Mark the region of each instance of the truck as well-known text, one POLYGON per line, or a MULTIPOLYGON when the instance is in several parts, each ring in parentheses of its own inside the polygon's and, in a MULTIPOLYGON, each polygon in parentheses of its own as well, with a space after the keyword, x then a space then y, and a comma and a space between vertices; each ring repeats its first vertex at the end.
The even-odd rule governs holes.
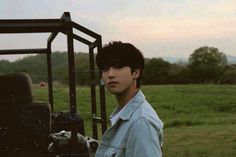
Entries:
POLYGON ((0 156, 5 157, 83 157, 94 157, 98 144, 98 125, 100 125, 102 135, 107 130, 105 91, 103 83, 96 78, 97 72, 99 77, 101 77, 101 73, 95 69, 95 51, 101 51, 102 45, 102 36, 71 20, 70 12, 64 12, 60 18, 56 19, 0 19, 0 34, 10 34, 41 33, 49 33, 45 47, 46 48, 15 49, 0 49, 0 55, 33 54, 39 54, 46 55, 47 71, 48 102, 34 102, 32 92, 33 88, 31 78, 29 74, 23 72, 17 73, 5 74, 0 76, 0 156), (76 95, 81 93, 76 93, 75 58, 74 45, 74 41, 77 41, 88 46, 89 57, 90 89, 92 132, 92 138, 85 135, 83 118, 77 110, 77 104, 76 95), (54 103, 52 63, 52 43, 59 33, 66 35, 68 67, 69 112, 54 112, 54 103), (86 37, 79 34, 84 33, 86 37), (98 113, 98 108, 100 112, 98 113))

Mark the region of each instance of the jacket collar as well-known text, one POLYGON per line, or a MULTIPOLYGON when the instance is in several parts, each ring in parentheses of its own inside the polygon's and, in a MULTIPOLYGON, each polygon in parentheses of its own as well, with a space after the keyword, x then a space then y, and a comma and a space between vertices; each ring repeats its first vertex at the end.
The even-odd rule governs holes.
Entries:
MULTIPOLYGON (((137 108, 145 101, 145 97, 141 90, 139 91, 138 91, 134 97, 129 100, 127 104, 126 104, 124 109, 119 118, 123 120, 129 120, 132 115, 137 108)), ((113 117, 117 112, 117 107, 113 113, 112 113, 110 117, 113 117)))

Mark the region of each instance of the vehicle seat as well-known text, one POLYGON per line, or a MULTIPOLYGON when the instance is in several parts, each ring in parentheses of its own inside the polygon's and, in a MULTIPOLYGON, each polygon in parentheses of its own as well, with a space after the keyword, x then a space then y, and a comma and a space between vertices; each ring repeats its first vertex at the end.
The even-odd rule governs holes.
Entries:
POLYGON ((48 137, 50 133, 51 127, 51 117, 50 106, 48 103, 34 102, 33 103, 32 85, 32 81, 28 74, 24 73, 16 73, 14 74, 8 74, 0 76, 0 152, 7 154, 17 154, 21 153, 40 152, 46 151, 48 146, 48 137))

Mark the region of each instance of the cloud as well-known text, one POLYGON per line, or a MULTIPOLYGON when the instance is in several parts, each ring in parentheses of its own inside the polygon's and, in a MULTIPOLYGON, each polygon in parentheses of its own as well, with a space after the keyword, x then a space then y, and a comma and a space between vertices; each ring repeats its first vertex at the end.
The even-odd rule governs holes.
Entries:
POLYGON ((236 14, 236 1, 234 0, 218 0, 220 1, 215 1, 215 3, 212 3, 208 8, 209 13, 210 13, 215 16, 235 16, 236 14))
POLYGON ((191 16, 187 17, 183 16, 179 16, 175 17, 169 16, 162 17, 162 16, 157 17, 149 16, 126 16, 116 15, 109 17, 107 22, 108 26, 106 28, 108 33, 104 33, 107 39, 114 40, 121 40, 133 43, 139 46, 145 53, 145 55, 153 57, 158 56, 187 56, 200 46, 205 46, 205 45, 217 47, 221 50, 230 54, 234 54, 236 50, 234 47, 236 39, 236 19, 233 17, 223 17, 219 16, 215 17, 209 16, 191 16))
MULTIPOLYGON (((59 18, 65 10, 71 13, 72 20, 102 35, 104 44, 112 40, 120 40, 130 42, 139 46, 150 56, 154 56, 158 54, 168 55, 187 55, 199 46, 210 44, 210 45, 224 49, 232 53, 236 52, 235 44, 236 38, 236 0, 202 0, 194 1, 180 0, 176 1, 170 0, 106 0, 99 1, 95 0, 42 0, 38 1, 26 0, 16 0, 12 1, 6 0, 0 0, 0 9, 1 11, 0 18, 59 18)), ((22 41, 18 40, 4 41, 8 38, 0 38, 1 43, 0 47, 7 47, 14 42, 14 45, 24 45, 30 41, 36 41, 31 37, 22 41)), ((55 46, 56 51, 62 49, 60 42, 64 43, 64 39, 57 39, 55 46)), ((28 43, 30 46, 35 44, 28 43)))
POLYGON ((141 39, 145 40, 155 39, 169 41, 173 41, 194 39, 205 39, 222 38, 234 36, 236 35, 236 19, 231 17, 227 18, 220 18, 198 17, 177 17, 179 18, 173 17, 164 18, 160 17, 131 17, 127 16, 125 17, 114 17, 108 21, 113 24, 111 24, 113 28, 109 28, 115 30, 113 35, 120 36, 126 36, 126 38, 129 33, 129 38, 133 38, 137 40, 141 39))

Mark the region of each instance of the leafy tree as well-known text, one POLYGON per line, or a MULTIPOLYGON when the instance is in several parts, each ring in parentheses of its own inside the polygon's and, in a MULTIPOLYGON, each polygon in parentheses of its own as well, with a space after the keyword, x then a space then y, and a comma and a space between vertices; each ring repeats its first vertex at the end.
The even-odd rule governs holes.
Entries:
POLYGON ((66 83, 68 82, 68 69, 67 64, 68 66, 68 61, 67 56, 68 58, 68 54, 64 52, 57 52, 59 51, 52 53, 52 64, 53 80, 54 80, 66 83))
POLYGON ((89 85, 90 81, 90 74, 89 59, 89 55, 87 54, 82 54, 82 53, 78 56, 76 56, 75 64, 76 68, 76 83, 82 85, 89 85))
POLYGON ((222 75, 221 79, 221 83, 230 84, 236 84, 236 64, 231 64, 233 65, 228 65, 226 66, 226 70, 224 71, 224 75, 222 75))
POLYGON ((8 73, 11 73, 13 71, 11 62, 10 62, 6 60, 1 60, 0 63, 0 75, 8 73))
POLYGON ((47 80, 46 73, 47 68, 46 63, 46 57, 47 56, 39 54, 41 55, 33 55, 25 57, 12 63, 13 68, 13 72, 24 72, 28 73, 31 77, 34 83, 47 80))
POLYGON ((226 55, 218 50, 217 48, 205 46, 206 47, 201 47, 195 50, 190 56, 188 62, 188 67, 190 71, 193 81, 199 83, 214 82, 218 82, 220 78, 221 75, 223 74, 225 66, 227 65, 227 62, 226 55))
POLYGON ((171 65, 169 62, 165 61, 161 58, 153 58, 146 63, 144 71, 143 79, 143 84, 162 84, 167 82, 168 75, 171 65))
POLYGON ((173 63, 170 68, 167 83, 174 84, 185 84, 190 82, 189 77, 188 73, 189 74, 188 68, 187 70, 186 65, 187 64, 180 63, 182 64, 177 63, 179 64, 173 63))

